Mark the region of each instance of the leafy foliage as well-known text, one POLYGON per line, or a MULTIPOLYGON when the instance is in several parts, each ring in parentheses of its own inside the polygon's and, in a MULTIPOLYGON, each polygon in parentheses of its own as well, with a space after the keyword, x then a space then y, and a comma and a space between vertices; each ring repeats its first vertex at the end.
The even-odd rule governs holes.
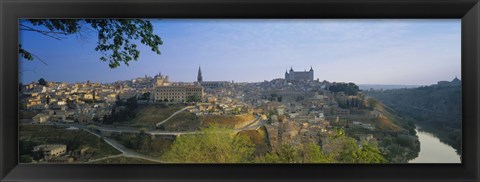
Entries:
POLYGON ((239 163, 251 161, 253 157, 254 145, 248 138, 248 137, 236 134, 234 130, 213 125, 209 126, 211 127, 201 129, 200 134, 182 135, 177 137, 170 150, 165 153, 162 158, 169 161, 174 162, 201 163, 239 163))
POLYGON ((375 143, 368 143, 364 142, 358 145, 355 139, 345 136, 344 131, 340 129, 335 136, 329 141, 331 145, 327 145, 328 151, 323 151, 319 145, 311 143, 303 144, 299 146, 287 145, 282 145, 279 151, 269 152, 264 155, 253 158, 254 144, 246 137, 235 133, 233 130, 213 125, 203 129, 198 134, 184 135, 178 137, 173 144, 170 150, 165 153, 162 157, 163 160, 174 162, 203 163, 247 163, 251 162, 260 163, 382 163, 387 162, 375 143))
POLYGON ((121 100, 118 96, 112 111, 113 111, 111 115, 104 115, 103 120, 103 124, 112 124, 116 122, 128 121, 136 117, 136 113, 135 110, 138 106, 138 101, 136 97, 134 96, 135 97, 128 98, 125 103, 122 99, 121 100))
POLYGON ((315 144, 311 143, 309 144, 305 144, 300 147, 295 147, 291 145, 282 145, 280 151, 269 153, 261 157, 257 157, 255 162, 266 163, 330 163, 334 162, 333 158, 329 157, 329 156, 322 152, 321 147, 315 144))
POLYGON ((334 82, 330 87, 329 85, 329 90, 333 92, 343 92, 348 95, 356 95, 358 93, 359 89, 359 87, 353 83, 336 83, 334 82))
POLYGON ((188 96, 187 101, 188 102, 198 102, 202 99, 199 98, 201 97, 196 94, 190 96, 188 96))
POLYGON ((21 45, 19 45, 19 53, 20 57, 21 57, 27 60, 32 60, 34 59, 33 55, 29 52, 27 50, 23 49, 21 45))
POLYGON ((341 100, 336 98, 336 99, 338 103, 340 108, 346 109, 357 108, 365 108, 364 101, 363 99, 359 98, 353 98, 341 100))
POLYGON ((372 98, 368 98, 367 101, 368 108, 371 110, 375 110, 374 109, 378 103, 378 101, 376 99, 372 98))
POLYGON ((145 92, 147 93, 143 93, 139 99, 140 100, 149 100, 150 98, 151 93, 149 92, 145 92))
MULTIPOLYGON (((108 62, 110 68, 115 68, 119 66, 123 63, 128 66, 130 61, 134 60, 137 61, 140 55, 140 51, 137 48, 137 44, 131 40, 137 40, 141 43, 149 47, 154 53, 161 54, 158 46, 163 44, 163 42, 159 36, 153 33, 153 26, 148 20, 136 19, 30 19, 20 22, 20 30, 37 32, 43 35, 59 40, 63 39, 65 36, 75 34, 81 33, 85 26, 89 26, 98 32, 98 37, 97 45, 95 49, 103 54, 100 58, 101 61, 108 62), (28 25, 27 22, 31 24, 32 26, 28 25)), ((19 44, 19 55, 26 60, 34 60, 35 55, 24 49, 19 44)))
POLYGON ((333 158, 334 161, 341 163, 383 163, 387 162, 380 151, 376 143, 361 142, 360 144, 353 138, 346 136, 343 130, 337 130, 337 135, 333 137, 328 138, 324 143, 323 148, 329 157, 333 158))
POLYGON ((45 79, 44 78, 40 78, 38 81, 39 85, 47 86, 47 83, 45 79))

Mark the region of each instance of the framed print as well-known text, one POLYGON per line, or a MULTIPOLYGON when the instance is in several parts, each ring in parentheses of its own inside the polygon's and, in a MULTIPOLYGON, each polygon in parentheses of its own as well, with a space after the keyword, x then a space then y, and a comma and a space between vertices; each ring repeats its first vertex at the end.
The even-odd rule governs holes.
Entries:
POLYGON ((208 180, 231 181, 281 180, 304 181, 478 181, 478 132, 479 8, 478 1, 406 1, 399 1, 168 1, 35 1, 2 1, 0 125, 2 131, 0 175, 2 181, 165 181, 172 180, 187 181, 208 180))

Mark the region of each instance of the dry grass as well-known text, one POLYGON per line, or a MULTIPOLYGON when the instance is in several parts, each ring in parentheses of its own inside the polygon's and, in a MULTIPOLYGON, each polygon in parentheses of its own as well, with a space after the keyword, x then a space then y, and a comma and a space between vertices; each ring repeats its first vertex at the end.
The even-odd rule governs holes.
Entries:
POLYGON ((137 115, 134 119, 129 122, 130 125, 139 126, 150 127, 154 127, 156 123, 160 122, 167 118, 174 113, 179 110, 185 107, 184 105, 177 105, 168 106, 160 105, 154 105, 142 106, 136 110, 137 115))
POLYGON ((183 111, 166 122, 162 125, 160 126, 166 131, 195 131, 199 129, 200 127, 200 122, 198 117, 194 114, 187 111, 183 111))
POLYGON ((381 116, 375 119, 374 120, 376 127, 382 130, 384 130, 399 131, 403 129, 397 125, 391 121, 391 120, 384 116, 381 116))
POLYGON ((383 104, 377 104, 376 109, 380 111, 383 114, 380 117, 373 119, 374 123, 375 126, 380 129, 383 130, 400 131, 403 130, 400 126, 398 126, 394 120, 397 119, 389 110, 387 110, 383 104))
POLYGON ((236 116, 230 115, 232 116, 220 116, 216 115, 208 116, 200 116, 200 118, 201 126, 206 127, 212 124, 216 124, 220 126, 231 128, 236 128, 234 127, 240 125, 245 122, 249 122, 256 118, 255 117, 255 116, 251 114, 246 114, 244 115, 240 115, 236 116))

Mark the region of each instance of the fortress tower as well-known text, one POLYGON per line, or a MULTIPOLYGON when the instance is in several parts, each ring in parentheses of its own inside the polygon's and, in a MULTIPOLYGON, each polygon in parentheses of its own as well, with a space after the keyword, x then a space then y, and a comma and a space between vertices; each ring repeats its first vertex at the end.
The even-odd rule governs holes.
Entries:
POLYGON ((292 67, 291 68, 288 73, 286 70, 285 75, 285 80, 290 81, 313 81, 314 79, 314 72, 313 67, 308 71, 298 72, 300 71, 294 71, 292 67))

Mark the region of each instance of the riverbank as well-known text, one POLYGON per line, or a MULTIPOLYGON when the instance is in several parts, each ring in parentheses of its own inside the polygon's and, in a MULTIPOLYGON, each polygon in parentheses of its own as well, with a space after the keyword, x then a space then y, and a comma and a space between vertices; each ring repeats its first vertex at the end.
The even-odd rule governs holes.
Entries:
POLYGON ((442 142, 436 137, 433 134, 416 129, 417 135, 419 139, 420 143, 420 151, 418 157, 414 159, 409 161, 409 163, 461 163, 461 159, 454 148, 442 142))

